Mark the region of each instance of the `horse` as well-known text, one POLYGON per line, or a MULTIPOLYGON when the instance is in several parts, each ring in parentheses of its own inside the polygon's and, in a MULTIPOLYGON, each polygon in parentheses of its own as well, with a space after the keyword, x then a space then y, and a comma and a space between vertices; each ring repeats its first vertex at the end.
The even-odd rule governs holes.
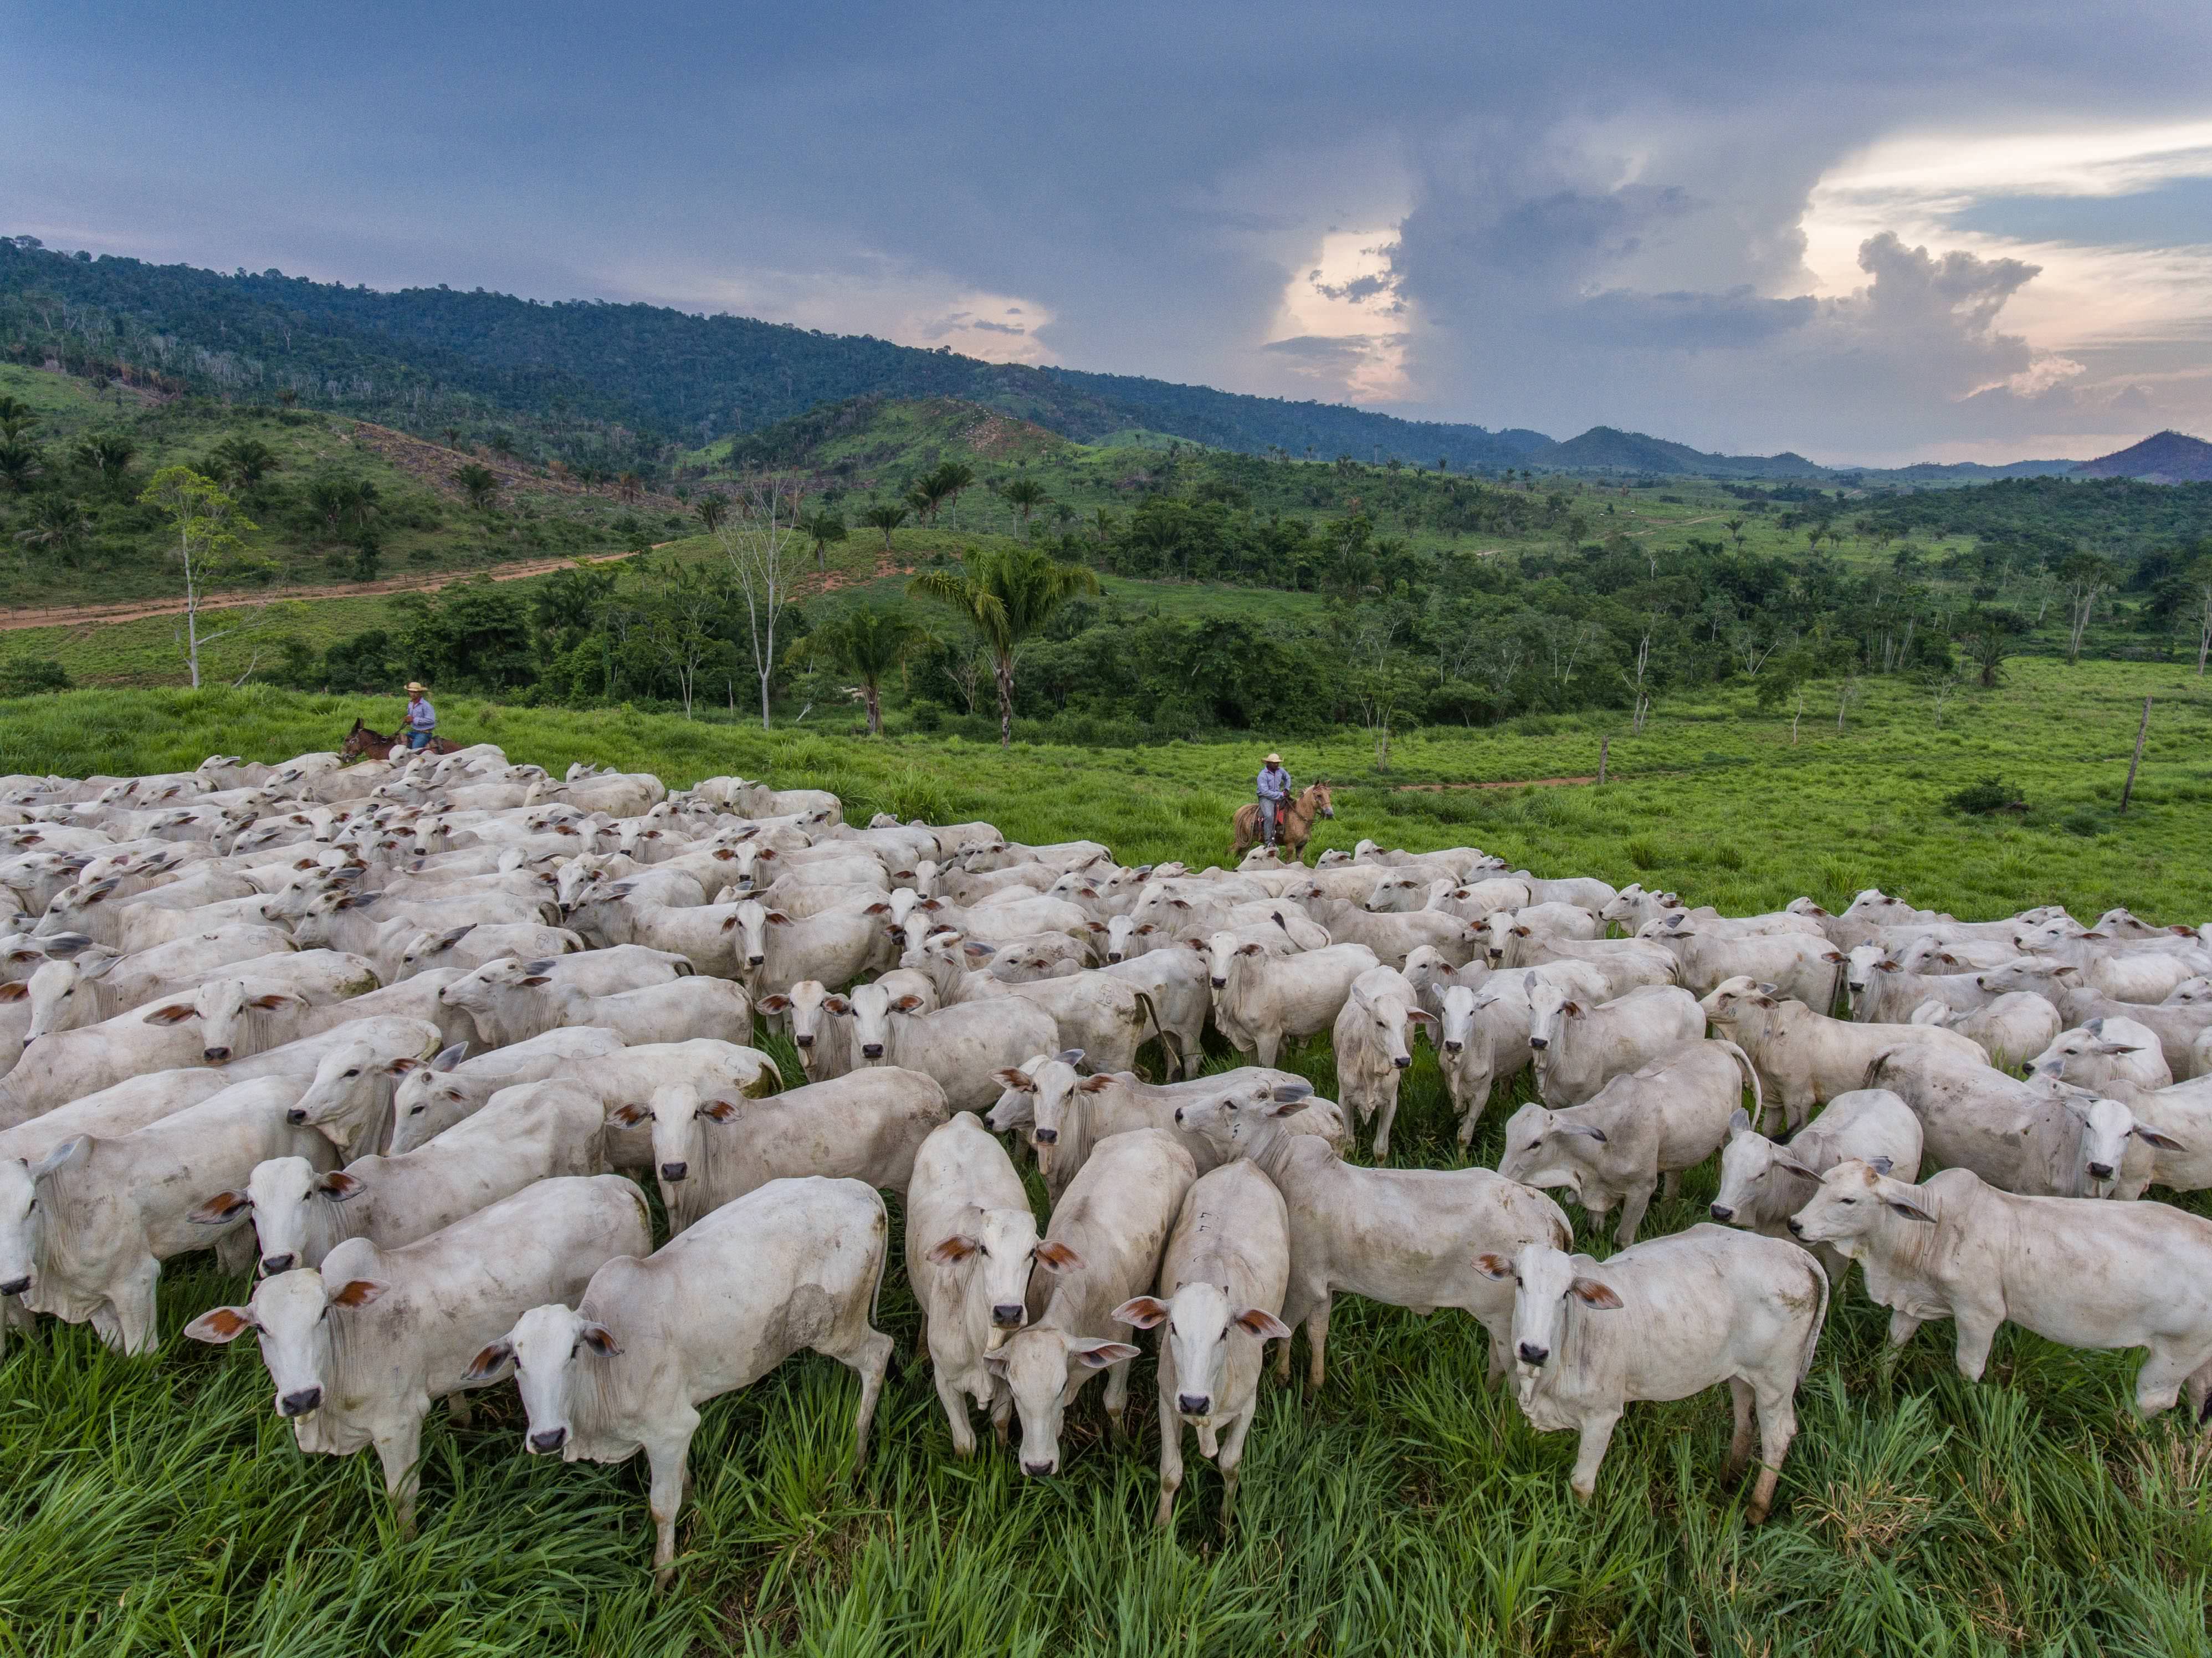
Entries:
MULTIPOLYGON (((1334 818, 1330 786, 1326 781, 1311 784, 1300 793, 1284 812, 1279 826, 1279 847, 1287 848, 1291 861, 1303 863, 1303 853, 1316 818, 1334 818)), ((1238 808, 1233 818, 1233 843, 1230 856, 1232 863, 1240 859, 1249 847, 1265 839, 1259 803, 1253 801, 1238 808)))
MULTIPOLYGON (((405 733, 387 735, 368 727, 358 717, 340 750, 341 757, 347 760, 384 757, 395 749, 405 749, 405 733)), ((434 735, 423 752, 438 755, 457 752, 461 745, 448 739, 434 735)))

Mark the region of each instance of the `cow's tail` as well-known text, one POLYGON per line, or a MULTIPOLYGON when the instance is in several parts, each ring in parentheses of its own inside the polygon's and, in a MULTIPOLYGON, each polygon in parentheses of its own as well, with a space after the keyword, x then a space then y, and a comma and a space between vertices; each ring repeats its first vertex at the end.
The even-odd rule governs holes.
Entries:
POLYGON ((1755 1126, 1763 1123, 1764 1105, 1762 1087, 1755 1067, 1746 1052, 1734 1042, 1721 1038, 1717 1043, 1730 1054, 1740 1068, 1745 1084, 1752 1093, 1753 1101, 1752 1120, 1755 1126))
POLYGON ((1797 1369, 1797 1383, 1801 1388, 1810 1372, 1822 1332, 1832 1290, 1825 1267, 1814 1254, 1809 1250, 1799 1252, 1809 1268, 1817 1285, 1817 1309, 1805 1337, 1797 1369))
POLYGON ((1860 1085, 1865 1089, 1875 1089, 1882 1086, 1881 1078, 1887 1068, 1901 1052, 1899 1048, 1891 1047, 1876 1054, 1868 1066, 1860 1085))
MULTIPOLYGON (((1164 1058, 1172 1060, 1181 1050, 1172 1044, 1158 1017, 1155 1005, 1150 993, 1133 987, 1133 993, 1136 997, 1146 1017, 1150 1023, 1154 1037, 1160 1042, 1164 1058)), ((1140 1034, 1139 1046, 1144 1039, 1140 1034)))

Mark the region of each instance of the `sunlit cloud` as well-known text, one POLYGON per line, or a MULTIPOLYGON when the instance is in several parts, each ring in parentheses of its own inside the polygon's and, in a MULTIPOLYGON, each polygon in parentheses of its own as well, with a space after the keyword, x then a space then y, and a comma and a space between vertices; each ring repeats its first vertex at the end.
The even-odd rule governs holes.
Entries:
POLYGON ((1404 349, 1413 313, 1393 266, 1395 229, 1387 227, 1368 231, 1328 230, 1317 250, 1286 283, 1264 349, 1271 358, 1288 364, 1293 373, 1316 383, 1316 392, 1362 403, 1402 400, 1412 392, 1404 349))

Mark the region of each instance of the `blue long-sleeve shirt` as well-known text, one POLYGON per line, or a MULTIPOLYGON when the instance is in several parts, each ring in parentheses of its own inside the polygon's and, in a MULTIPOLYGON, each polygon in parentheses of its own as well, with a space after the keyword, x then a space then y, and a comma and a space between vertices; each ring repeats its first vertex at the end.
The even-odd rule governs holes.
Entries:
POLYGON ((407 709, 407 716, 410 727, 418 731, 427 731, 434 729, 437 722, 434 708, 426 697, 410 701, 407 709))
POLYGON ((1292 780, 1285 768, 1263 768, 1258 774, 1256 786, 1259 796, 1263 799, 1289 799, 1293 793, 1292 780))

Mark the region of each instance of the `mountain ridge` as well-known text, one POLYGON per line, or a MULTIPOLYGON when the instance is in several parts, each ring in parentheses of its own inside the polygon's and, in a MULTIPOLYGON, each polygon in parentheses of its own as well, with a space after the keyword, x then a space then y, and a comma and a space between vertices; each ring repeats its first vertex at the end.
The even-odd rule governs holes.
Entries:
POLYGON ((2093 477, 2127 477, 2146 482, 2172 483, 2212 481, 2212 444, 2169 428, 2114 452, 2084 462, 2071 470, 2075 476, 2093 477))

